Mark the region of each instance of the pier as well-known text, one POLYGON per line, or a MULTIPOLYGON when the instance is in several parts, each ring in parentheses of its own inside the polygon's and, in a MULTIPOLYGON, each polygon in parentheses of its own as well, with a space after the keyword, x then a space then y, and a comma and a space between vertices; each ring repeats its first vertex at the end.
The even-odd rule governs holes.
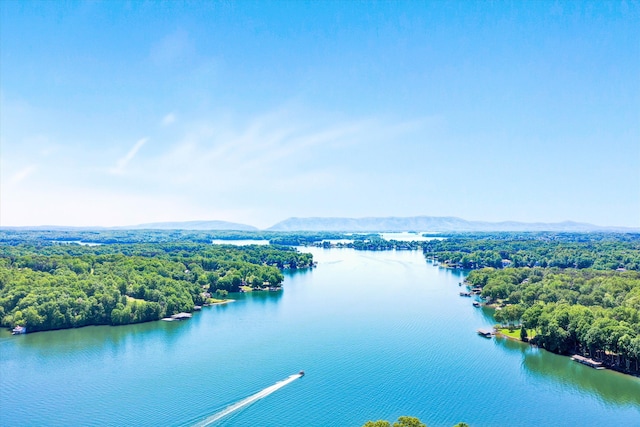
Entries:
POLYGON ((595 369, 605 369, 605 368, 601 362, 598 362, 590 358, 587 358, 579 355, 575 355, 571 357, 571 359, 587 366, 591 367, 595 369))
POLYGON ((171 317, 167 317, 162 319, 162 320, 167 321, 179 321, 188 319, 192 317, 191 313, 182 312, 182 313, 173 314, 171 317))
POLYGON ((477 332, 480 335, 486 338, 491 338, 492 334, 493 336, 493 331, 488 329, 478 329, 477 332))

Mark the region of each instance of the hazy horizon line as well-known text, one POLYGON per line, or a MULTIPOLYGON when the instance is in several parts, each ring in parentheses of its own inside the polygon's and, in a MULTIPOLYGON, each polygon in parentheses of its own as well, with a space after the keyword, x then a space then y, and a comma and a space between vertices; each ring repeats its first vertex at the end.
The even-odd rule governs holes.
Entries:
MULTIPOLYGON (((278 221, 267 227, 259 227, 249 223, 217 219, 176 220, 144 222, 135 224, 113 225, 67 225, 63 224, 19 225, 0 225, 0 229, 39 229, 43 230, 61 228, 84 230, 102 229, 107 230, 119 229, 124 230, 130 230, 135 227, 150 226, 155 226, 163 224, 181 224, 210 223, 217 222, 255 228, 255 230, 226 229, 225 231, 267 231, 271 228, 286 221, 293 220, 360 220, 383 219, 412 219, 423 218, 460 220, 465 222, 498 225, 503 224, 540 225, 558 225, 567 224, 587 226, 603 229, 625 230, 625 232, 640 232, 640 227, 623 225, 604 225, 567 219, 559 221, 524 221, 508 219, 504 220, 480 220, 468 219, 457 216, 443 216, 421 215, 404 216, 393 215, 389 216, 291 216, 278 221)), ((193 230, 196 231, 219 231, 211 228, 211 230, 193 230)), ((544 231, 542 230, 530 230, 534 231, 544 231)), ((151 230, 154 228, 146 228, 151 230)))

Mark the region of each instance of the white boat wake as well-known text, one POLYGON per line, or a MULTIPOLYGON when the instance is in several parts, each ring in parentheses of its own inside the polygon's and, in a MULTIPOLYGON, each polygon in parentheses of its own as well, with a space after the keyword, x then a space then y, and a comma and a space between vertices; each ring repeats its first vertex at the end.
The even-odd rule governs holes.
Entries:
POLYGON ((250 396, 228 406, 220 411, 193 425, 193 427, 204 427, 209 426, 215 422, 249 405, 271 394, 303 376, 303 373, 299 373, 290 376, 285 379, 274 384, 250 396))

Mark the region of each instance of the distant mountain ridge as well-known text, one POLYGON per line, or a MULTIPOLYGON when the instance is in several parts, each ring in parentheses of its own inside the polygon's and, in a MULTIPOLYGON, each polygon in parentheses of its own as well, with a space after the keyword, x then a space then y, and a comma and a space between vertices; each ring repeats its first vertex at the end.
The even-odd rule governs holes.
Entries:
MULTIPOLYGON (((439 232, 493 232, 497 231, 514 232, 538 231, 565 232, 640 232, 640 228, 609 226, 600 226, 591 224, 568 221, 553 223, 531 223, 512 221, 495 222, 477 221, 471 221, 456 217, 413 216, 415 217, 374 217, 354 218, 332 217, 309 217, 303 218, 293 217, 277 223, 264 231, 365 232, 390 232, 413 231, 422 232, 426 231, 439 232)), ((182 230, 205 231, 260 231, 258 228, 250 225, 225 221, 212 220, 208 221, 159 222, 126 226, 106 227, 97 226, 93 227, 55 226, 50 225, 40 226, 2 226, 1 230, 49 230, 53 231, 130 230, 182 230)))
POLYGON ((274 225, 266 230, 273 231, 313 231, 378 232, 423 231, 450 232, 455 231, 465 232, 482 231, 512 231, 517 232, 526 231, 578 232, 605 231, 636 232, 640 229, 625 227, 607 227, 584 223, 569 221, 554 223, 530 223, 510 221, 498 222, 470 221, 455 217, 444 217, 416 216, 414 217, 378 217, 350 218, 328 217, 290 218, 274 225))

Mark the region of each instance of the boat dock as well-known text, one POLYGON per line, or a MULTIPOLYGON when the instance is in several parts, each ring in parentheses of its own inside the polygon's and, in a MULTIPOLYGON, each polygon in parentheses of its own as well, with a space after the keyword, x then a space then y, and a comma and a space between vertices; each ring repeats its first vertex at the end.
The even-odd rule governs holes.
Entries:
POLYGON ((601 362, 598 362, 590 358, 587 358, 579 355, 575 355, 571 357, 571 359, 587 366, 591 367, 595 369, 605 369, 605 368, 601 362))
POLYGON ((188 319, 192 317, 192 313, 181 312, 183 313, 178 313, 171 316, 172 317, 168 317, 161 319, 164 321, 177 321, 184 320, 188 319))
POLYGON ((477 332, 480 335, 486 338, 491 338, 493 334, 493 331, 488 329, 478 329, 477 332))

